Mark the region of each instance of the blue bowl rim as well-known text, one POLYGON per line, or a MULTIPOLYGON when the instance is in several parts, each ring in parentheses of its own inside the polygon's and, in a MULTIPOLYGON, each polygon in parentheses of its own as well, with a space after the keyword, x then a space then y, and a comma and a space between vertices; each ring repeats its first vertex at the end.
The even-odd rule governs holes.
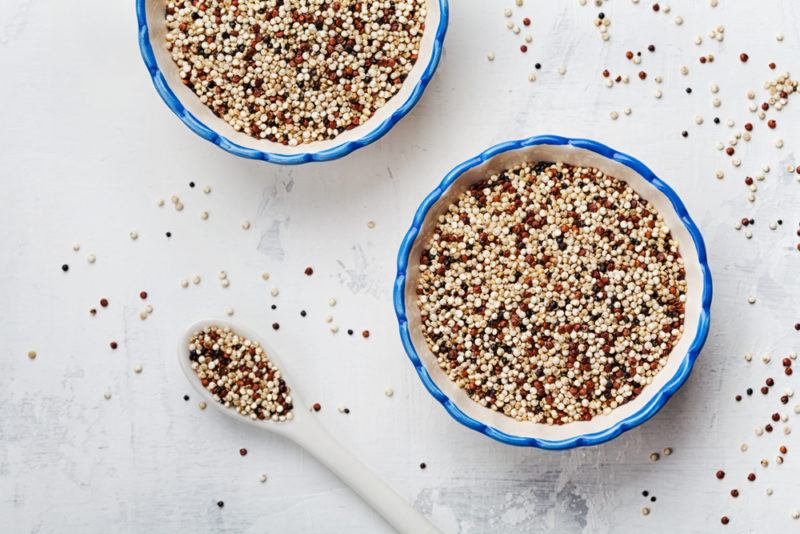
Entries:
POLYGON ((639 160, 592 140, 567 138, 553 135, 540 135, 525 139, 501 143, 460 164, 450 171, 436 188, 423 201, 414 216, 413 221, 400 246, 397 263, 397 273, 393 290, 393 301, 403 345, 422 382, 431 394, 455 420, 467 427, 505 444, 534 447, 551 450, 564 450, 582 446, 598 445, 608 441, 652 418, 678 390, 687 379, 708 335, 710 320, 710 308, 713 291, 705 244, 701 234, 678 195, 639 160), (422 363, 410 338, 405 302, 405 285, 409 255, 428 212, 454 182, 466 171, 484 163, 498 154, 537 145, 567 145, 591 151, 630 168, 640 175, 668 198, 673 208, 691 236, 696 249, 703 279, 702 304, 695 337, 675 374, 654 396, 645 406, 635 413, 604 430, 560 440, 549 440, 511 435, 479 421, 465 414, 433 381, 422 363))
POLYGON ((245 158, 261 160, 277 164, 292 165, 335 160, 376 141, 386 134, 396 124, 417 104, 436 71, 442 52, 449 16, 448 0, 437 0, 441 15, 434 39, 431 57, 420 79, 405 102, 375 128, 361 138, 343 143, 322 151, 287 155, 268 152, 245 147, 232 141, 213 130, 186 109, 169 86, 156 60, 150 41, 145 4, 147 0, 136 0, 139 48, 155 89, 172 112, 194 133, 230 153, 245 158))

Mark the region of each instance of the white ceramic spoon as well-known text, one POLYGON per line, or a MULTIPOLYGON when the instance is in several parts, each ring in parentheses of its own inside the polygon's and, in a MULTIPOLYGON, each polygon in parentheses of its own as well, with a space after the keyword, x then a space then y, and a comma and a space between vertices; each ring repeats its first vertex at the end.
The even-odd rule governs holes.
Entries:
POLYGON ((436 533, 440 531, 331 436, 312 416, 298 393, 298 383, 287 375, 286 368, 279 359, 276 352, 251 331, 221 320, 206 320, 191 325, 179 341, 178 358, 181 369, 209 406, 215 406, 223 413, 239 421, 289 438, 310 453, 348 485, 398 532, 412 534, 436 533), (232 408, 227 408, 214 399, 210 392, 203 387, 191 366, 188 347, 190 338, 198 331, 213 325, 223 327, 227 326, 234 332, 253 341, 258 341, 269 358, 281 372, 283 378, 290 389, 293 405, 293 420, 282 422, 254 420, 239 414, 232 408))

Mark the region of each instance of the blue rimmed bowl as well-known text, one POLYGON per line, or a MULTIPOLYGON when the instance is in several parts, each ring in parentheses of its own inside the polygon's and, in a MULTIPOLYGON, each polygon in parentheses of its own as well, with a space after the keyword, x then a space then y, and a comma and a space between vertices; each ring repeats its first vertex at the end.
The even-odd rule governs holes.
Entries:
POLYGON ((594 141, 547 135, 500 144, 455 167, 426 198, 418 209, 400 248, 393 297, 403 345, 423 384, 452 417, 462 424, 506 444, 556 450, 599 444, 610 440, 653 417, 678 390, 688 377, 708 334, 712 293, 712 282, 703 238, 677 194, 640 161, 594 141), (437 219, 457 197, 475 183, 520 163, 537 161, 561 162, 597 168, 626 182, 657 209, 670 228, 685 262, 687 288, 685 332, 667 359, 667 363, 637 398, 605 415, 596 416, 591 421, 571 423, 559 426, 518 421, 482 406, 471 399, 445 375, 423 338, 415 291, 418 280, 420 255, 428 243, 437 219))
POLYGON ((165 0, 136 0, 139 47, 146 66, 157 92, 176 116, 196 134, 226 151, 241 157, 289 165, 333 160, 344 156, 381 138, 416 105, 433 76, 441 56, 448 20, 448 0, 428 0, 426 24, 416 63, 398 92, 364 124, 343 133, 332 140, 310 143, 291 147, 265 140, 259 140, 236 130, 206 107, 190 89, 181 83, 177 67, 166 49, 165 0))

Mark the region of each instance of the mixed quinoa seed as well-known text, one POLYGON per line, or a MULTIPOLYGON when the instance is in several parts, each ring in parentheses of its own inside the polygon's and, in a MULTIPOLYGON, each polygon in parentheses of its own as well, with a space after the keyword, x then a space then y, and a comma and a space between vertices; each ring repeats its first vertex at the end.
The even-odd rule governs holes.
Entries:
POLYGON ((228 327, 209 326, 197 332, 190 338, 188 348, 192 368, 200 380, 204 388, 211 392, 215 400, 227 407, 234 408, 239 414, 253 419, 277 421, 291 420, 293 406, 291 392, 280 372, 257 342, 238 335, 228 327))
POLYGON ((438 224, 420 260, 417 296, 424 336, 441 369, 476 402, 515 419, 555 425, 588 420, 635 399, 661 369, 684 330, 686 283, 683 259, 666 223, 653 207, 624 182, 595 169, 553 163, 520 165, 476 184, 460 196, 438 220, 438 224))
POLYGON ((427 0, 171 0, 166 5, 167 48, 178 67, 183 83, 196 93, 204 104, 236 130, 257 138, 292 146, 330 139, 367 121, 397 93, 416 61, 427 14, 427 0))

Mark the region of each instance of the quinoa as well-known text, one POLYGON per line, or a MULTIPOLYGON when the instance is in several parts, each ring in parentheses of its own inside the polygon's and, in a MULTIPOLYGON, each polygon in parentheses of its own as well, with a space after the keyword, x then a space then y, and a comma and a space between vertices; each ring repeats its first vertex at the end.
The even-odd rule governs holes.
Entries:
POLYGON ((597 170, 556 163, 537 163, 518 166, 476 184, 461 195, 438 220, 438 224, 420 258, 417 298, 424 338, 442 370, 477 403, 518 420, 558 425, 576 421, 587 421, 635 399, 664 365, 683 332, 686 288, 684 262, 661 214, 624 182, 597 170))
POLYGON ((166 46, 178 68, 183 83, 199 96, 201 102, 235 129, 253 137, 291 146, 330 139, 367 121, 397 93, 417 60, 427 12, 426 0, 205 0, 169 0, 166 6, 166 46))
POLYGON ((291 420, 293 407, 290 389, 282 377, 280 371, 272 362, 257 342, 238 335, 228 327, 209 326, 193 334, 189 341, 188 350, 192 368, 205 388, 212 394, 214 399, 225 406, 233 408, 241 415, 260 420, 282 421, 291 420))

